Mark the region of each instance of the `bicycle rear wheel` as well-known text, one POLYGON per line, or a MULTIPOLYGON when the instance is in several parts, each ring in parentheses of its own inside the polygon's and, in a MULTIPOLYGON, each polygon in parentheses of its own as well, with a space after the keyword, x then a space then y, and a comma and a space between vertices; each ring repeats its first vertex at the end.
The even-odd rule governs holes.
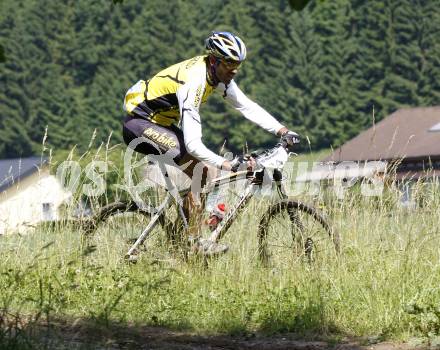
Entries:
MULTIPOLYGON (((124 256, 127 250, 137 239, 150 222, 155 212, 154 208, 139 208, 135 202, 115 202, 101 208, 84 226, 85 237, 87 238, 87 245, 100 254, 105 254, 109 259, 113 256, 124 256)), ((167 238, 162 229, 165 225, 166 219, 162 213, 157 221, 156 225, 152 229, 149 235, 141 248, 156 253, 165 248, 167 238)))
POLYGON ((340 243, 339 234, 331 228, 326 219, 314 207, 292 200, 285 200, 271 206, 263 216, 260 222, 258 233, 258 253, 260 261, 266 266, 283 268, 287 268, 299 261, 315 262, 324 261, 335 257, 340 248, 340 243))

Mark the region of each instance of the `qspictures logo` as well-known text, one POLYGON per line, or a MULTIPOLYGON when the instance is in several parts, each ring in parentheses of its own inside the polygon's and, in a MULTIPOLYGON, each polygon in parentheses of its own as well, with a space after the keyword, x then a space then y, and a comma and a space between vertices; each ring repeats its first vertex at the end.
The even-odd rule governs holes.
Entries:
POLYGON ((157 143, 167 147, 168 148, 173 148, 177 146, 177 144, 175 140, 170 136, 166 133, 160 133, 152 128, 149 128, 144 131, 144 135, 157 143))
MULTIPOLYGON (((339 199, 343 199, 351 187, 358 183, 361 195, 367 197, 380 197, 383 193, 385 184, 383 172, 386 168, 386 163, 373 161, 363 164, 359 164, 355 162, 345 162, 335 165, 316 162, 311 163, 306 162, 288 162, 282 170, 283 180, 282 193, 288 197, 305 196, 311 196, 315 198, 325 189, 325 196, 332 193, 339 199)), ((189 163, 178 165, 174 160, 175 155, 170 149, 163 154, 158 146, 158 142, 153 142, 154 137, 169 145, 177 141, 170 140, 170 136, 162 134, 152 129, 147 129, 152 136, 150 140, 143 137, 136 138, 131 141, 124 154, 123 182, 114 186, 127 192, 132 200, 140 207, 149 204, 149 197, 142 196, 150 187, 164 186, 177 202, 181 203, 182 199, 179 188, 170 177, 166 167, 170 167, 183 171, 188 167, 189 163), (158 154, 151 154, 139 160, 135 150, 141 143, 147 143, 156 148, 158 154), (137 168, 144 167, 147 163, 150 168, 153 178, 146 176, 140 179, 135 174, 137 168)), ((105 194, 107 185, 105 175, 111 168, 108 162, 97 160, 93 160, 83 170, 78 161, 64 161, 58 166, 56 175, 62 187, 75 194, 78 190, 87 197, 95 197, 105 194)), ((205 175, 205 164, 201 161, 194 166, 190 190, 195 194, 193 198, 197 203, 202 199, 198 196, 204 191, 201 180, 205 175)), ((274 177, 270 168, 264 171, 261 185, 258 189, 259 195, 271 197, 279 192, 273 185, 274 177)), ((242 190, 243 183, 235 177, 231 177, 229 182, 225 182, 221 186, 227 186, 236 194, 242 190)), ((244 171, 248 165, 242 163, 237 172, 244 171)), ((229 154, 226 159, 234 159, 233 154, 229 154)), ((214 178, 220 175, 213 173, 214 178)))

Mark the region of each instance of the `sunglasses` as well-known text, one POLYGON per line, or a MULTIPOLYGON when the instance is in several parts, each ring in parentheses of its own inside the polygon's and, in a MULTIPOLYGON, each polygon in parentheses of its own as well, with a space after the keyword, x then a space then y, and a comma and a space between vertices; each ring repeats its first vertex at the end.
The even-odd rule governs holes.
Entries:
POLYGON ((235 61, 229 61, 222 59, 220 59, 220 61, 228 70, 232 70, 240 68, 241 62, 235 61))

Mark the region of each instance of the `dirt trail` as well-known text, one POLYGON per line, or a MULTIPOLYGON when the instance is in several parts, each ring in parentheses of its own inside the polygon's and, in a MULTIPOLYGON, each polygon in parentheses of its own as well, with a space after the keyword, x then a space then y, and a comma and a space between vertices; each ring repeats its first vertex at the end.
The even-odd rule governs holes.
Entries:
POLYGON ((47 348, 62 349, 143 349, 166 350, 210 350, 233 349, 290 350, 346 350, 350 349, 359 350, 399 350, 420 349, 424 347, 416 347, 404 344, 385 342, 367 345, 361 340, 346 340, 336 344, 323 341, 302 340, 297 338, 294 334, 288 334, 273 336, 252 335, 246 336, 203 336, 181 331, 175 331, 160 327, 119 326, 113 325, 106 327, 98 327, 87 322, 79 321, 75 322, 57 322, 52 324, 49 330, 45 327, 39 327, 40 338, 47 348))

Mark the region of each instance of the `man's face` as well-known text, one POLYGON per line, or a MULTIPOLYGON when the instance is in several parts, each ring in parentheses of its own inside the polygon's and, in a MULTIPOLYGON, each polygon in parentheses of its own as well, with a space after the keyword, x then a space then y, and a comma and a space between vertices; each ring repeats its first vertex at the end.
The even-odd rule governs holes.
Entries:
POLYGON ((240 66, 241 62, 233 61, 227 61, 223 59, 220 59, 220 63, 218 65, 216 69, 216 73, 217 77, 220 81, 221 82, 228 85, 237 73, 240 66))

